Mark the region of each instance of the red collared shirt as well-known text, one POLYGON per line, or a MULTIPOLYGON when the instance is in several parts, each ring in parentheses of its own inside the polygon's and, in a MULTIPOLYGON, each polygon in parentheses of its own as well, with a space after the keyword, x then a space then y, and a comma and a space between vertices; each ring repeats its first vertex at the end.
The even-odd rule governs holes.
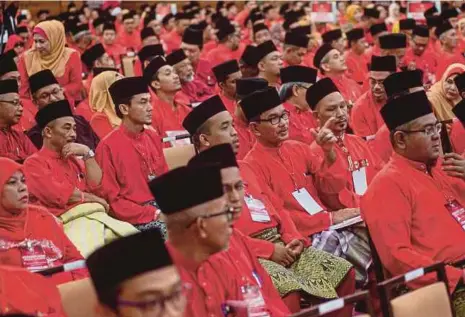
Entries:
POLYGON ((9 158, 15 161, 24 161, 28 157, 38 151, 26 135, 22 132, 18 132, 11 128, 6 129, 0 129, 0 156, 9 158))
POLYGON ((351 127, 354 131, 356 135, 363 137, 375 135, 378 130, 384 125, 384 121, 380 113, 381 108, 384 106, 384 103, 376 103, 371 92, 372 91, 367 91, 356 101, 354 106, 351 111, 351 127))

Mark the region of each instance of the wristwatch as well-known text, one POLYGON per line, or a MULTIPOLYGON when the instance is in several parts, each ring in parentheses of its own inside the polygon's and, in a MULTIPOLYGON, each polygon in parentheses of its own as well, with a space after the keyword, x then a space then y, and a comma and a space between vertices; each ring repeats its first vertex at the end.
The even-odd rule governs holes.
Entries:
POLYGON ((87 154, 83 156, 83 160, 85 161, 91 158, 94 158, 95 156, 95 154, 93 150, 91 149, 90 149, 87 154))

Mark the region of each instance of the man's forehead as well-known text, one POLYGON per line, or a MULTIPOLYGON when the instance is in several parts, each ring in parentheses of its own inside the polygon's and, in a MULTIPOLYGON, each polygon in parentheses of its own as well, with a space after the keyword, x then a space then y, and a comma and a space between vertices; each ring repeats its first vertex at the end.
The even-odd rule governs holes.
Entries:
POLYGON ((417 127, 421 127, 429 125, 433 125, 438 122, 438 121, 434 114, 432 113, 425 115, 416 119, 411 121, 412 126, 417 127))
POLYGON ((133 96, 133 98, 138 100, 143 99, 150 99, 150 93, 139 93, 141 94, 137 94, 133 96))
POLYGON ((3 80, 15 78, 19 77, 20 75, 19 71, 11 71, 6 73, 1 76, 0 75, 0 80, 3 80))
POLYGON ((0 101, 4 100, 19 99, 19 94, 14 92, 9 92, 11 93, 1 94, 0 95, 0 101))
POLYGON ((370 71, 370 78, 377 80, 383 80, 387 78, 391 73, 387 71, 370 71))
POLYGON ((52 85, 48 85, 43 87, 39 89, 38 89, 36 93, 40 95, 41 93, 46 92, 50 90, 52 90, 56 88, 58 88, 61 86, 58 84, 50 84, 52 85))
POLYGON ((68 124, 75 125, 75 121, 74 117, 68 116, 69 117, 64 117, 58 118, 54 120, 58 125, 63 125, 68 124))
POLYGON ((318 102, 317 106, 328 106, 337 105, 345 101, 341 93, 339 92, 332 92, 323 98, 318 102))
POLYGON ((283 105, 281 104, 273 108, 262 113, 262 116, 266 117, 274 114, 281 114, 285 109, 283 105))
POLYGON ((220 124, 226 121, 232 121, 232 117, 230 113, 227 111, 222 111, 214 115, 207 120, 207 122, 214 123, 220 123, 220 124))

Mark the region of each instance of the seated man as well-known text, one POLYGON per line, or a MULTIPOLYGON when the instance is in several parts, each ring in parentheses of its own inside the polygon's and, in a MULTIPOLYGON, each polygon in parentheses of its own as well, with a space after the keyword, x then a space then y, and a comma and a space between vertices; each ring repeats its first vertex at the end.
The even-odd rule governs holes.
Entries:
POLYGON ((379 112, 386 102, 387 98, 385 90, 382 82, 391 74, 397 71, 395 57, 391 56, 386 56, 380 57, 373 55, 371 59, 369 77, 370 90, 366 92, 356 101, 351 113, 351 117, 350 124, 356 135, 363 137, 373 137, 384 124, 384 122, 379 112))
POLYGON ((289 139, 299 141, 310 145, 314 140, 313 134, 310 132, 317 127, 317 122, 309 105, 305 97, 307 89, 313 84, 315 84, 317 77, 317 70, 309 67, 301 66, 291 66, 281 69, 280 75, 281 79, 281 85, 279 93, 284 106, 289 112, 293 119, 289 123, 289 139))
POLYGON ((18 89, 17 81, 12 79, 8 80, 1 80, 0 85, 0 156, 9 158, 17 162, 21 163, 28 157, 37 151, 35 147, 24 133, 14 130, 13 126, 19 123, 22 115, 23 108, 18 89))
POLYGON ((309 39, 306 35, 302 35, 296 32, 287 32, 285 36, 283 50, 282 59, 285 68, 287 66, 302 65, 303 57, 307 54, 307 50, 309 41, 309 39))
POLYGON ((322 75, 331 79, 336 85, 342 94, 345 100, 352 106, 362 93, 361 86, 351 78, 346 75, 347 66, 344 55, 337 49, 328 44, 324 44, 315 52, 314 63, 315 68, 318 68, 322 75))
POLYGON ((267 26, 263 23, 256 23, 252 25, 253 36, 252 41, 257 45, 259 45, 267 41, 271 40, 271 36, 270 31, 267 26))
POLYGON ((131 77, 121 79, 113 83, 109 89, 118 117, 122 119, 121 125, 110 133, 98 146, 96 156, 98 162, 102 169, 103 173, 101 192, 111 206, 111 214, 117 219, 131 223, 140 230, 145 230, 155 227, 163 228, 163 224, 157 221, 159 216, 159 211, 147 185, 147 182, 166 172, 167 168, 162 152, 160 136, 152 129, 144 126, 152 124, 152 106, 147 84, 142 77, 131 77))
MULTIPOLYGON (((221 168, 223 184, 230 204, 235 210, 233 221, 236 228, 246 235, 250 236, 248 244, 257 252, 260 262, 270 275, 281 296, 292 312, 298 312, 300 308, 300 297, 306 301, 315 304, 323 300, 351 294, 355 289, 355 274, 349 262, 313 248, 309 247, 309 240, 301 235, 297 230, 290 217, 286 212, 275 210, 261 191, 255 178, 247 171, 247 178, 241 176, 234 152, 229 144, 222 144, 206 149, 189 161, 189 166, 197 166, 208 164, 218 164, 221 168), (296 301, 295 305, 292 300, 296 301)), ((353 308, 349 307, 338 316, 351 316, 353 308)), ((247 166, 242 163, 241 168, 243 173, 247 166)))
POLYGON ((283 66, 281 54, 271 40, 261 44, 256 47, 255 52, 255 58, 257 67, 259 72, 257 77, 267 80, 270 86, 278 87, 280 78, 280 70, 283 66))
POLYGON ((186 293, 189 289, 190 285, 183 283, 167 249, 160 233, 156 228, 151 230, 139 233, 119 239, 99 249, 88 257, 87 264, 99 301, 96 308, 99 316, 110 317, 117 315, 123 317, 129 317, 143 314, 145 305, 150 305, 154 311, 163 311, 163 307, 170 306, 170 314, 161 316, 182 317, 187 303, 186 293))
POLYGON ((219 64, 212 69, 218 84, 219 91, 219 95, 229 112, 234 116, 236 109, 236 81, 242 78, 242 74, 239 67, 237 60, 232 60, 219 64))
POLYGON ((357 236, 347 229, 343 234, 329 229, 331 225, 340 223, 359 214, 358 208, 345 208, 336 210, 325 205, 319 194, 320 189, 333 188, 345 188, 346 178, 336 179, 331 176, 342 169, 337 161, 341 159, 335 144, 337 139, 330 127, 337 122, 335 118, 328 120, 318 133, 314 131, 314 137, 321 150, 312 149, 309 145, 293 140, 288 140, 289 112, 284 108, 277 92, 270 88, 253 93, 242 100, 240 105, 249 123, 249 127, 258 140, 245 159, 254 171, 262 188, 268 195, 275 209, 285 209, 293 220, 300 233, 304 236, 313 238, 313 246, 343 257, 350 261, 355 267, 357 271, 357 281, 363 283, 367 279, 366 270, 370 257, 365 248, 360 248, 358 243, 348 243, 352 239, 358 242, 357 236), (330 245, 324 243, 329 237, 336 238, 340 233, 342 240, 347 242, 343 249, 338 243, 335 249, 330 245), (351 239, 346 240, 344 235, 351 239))
POLYGON ((181 83, 178 75, 172 66, 167 63, 164 57, 157 56, 150 62, 144 70, 144 79, 146 83, 150 88, 150 94, 152 98, 152 125, 161 137, 165 137, 177 132, 183 131, 182 122, 186 115, 192 110, 186 105, 178 102, 175 97, 181 88, 181 83))
POLYGON ((348 76, 361 85, 365 81, 368 69, 369 60, 365 53, 367 46, 366 38, 364 32, 363 28, 356 28, 347 32, 346 34, 348 45, 349 50, 345 54, 348 76))
MULTIPOLYGON (((67 99, 63 90, 50 70, 43 70, 29 77, 29 83, 32 97, 39 110, 51 103, 67 99)), ((81 116, 73 114, 74 120, 76 124, 76 142, 85 145, 91 149, 95 150, 99 141, 97 136, 92 129, 87 121, 81 116)), ((42 148, 43 141, 40 127, 36 125, 28 131, 27 135, 38 149, 42 148)))
POLYGON ((244 236, 237 231, 231 228, 232 212, 224 194, 220 170, 217 166, 200 167, 180 167, 157 178, 150 183, 151 190, 165 217, 169 238, 167 246, 184 282, 190 283, 192 287, 185 317, 208 316, 223 316, 225 312, 234 312, 234 309, 252 309, 266 316, 286 316, 290 313, 280 298, 269 277, 259 263, 254 253, 248 247, 244 236), (183 193, 181 199, 172 192, 183 193))
POLYGON ((380 37, 379 40, 381 49, 380 54, 382 56, 394 56, 396 59, 396 64, 397 68, 405 70, 406 68, 404 57, 406 53, 407 43, 407 38, 405 34, 399 33, 391 33, 393 34, 388 34, 380 37))
POLYGON ((138 52, 137 57, 134 62, 134 72, 135 76, 141 76, 143 75, 143 71, 147 66, 150 62, 152 60, 157 56, 165 56, 165 53, 161 44, 158 44, 154 45, 149 45, 144 47, 138 52))
POLYGON ((166 57, 167 63, 172 66, 178 75, 181 82, 181 90, 178 94, 180 99, 186 105, 201 102, 207 99, 215 93, 212 87, 208 86, 202 81, 195 77, 194 70, 189 60, 182 49, 174 51, 166 57))
MULTIPOLYGON (((445 262, 449 285, 449 292, 460 296, 454 298, 457 316, 465 316, 463 289, 464 270, 448 264, 465 259, 465 249, 464 212, 465 200, 464 196, 465 184, 462 179, 453 179, 455 160, 447 156, 441 160, 441 126, 431 109, 431 105, 424 91, 418 91, 390 101, 382 108, 381 113, 390 131, 391 141, 395 152, 382 171, 377 174, 361 201, 361 211, 367 225, 383 266, 392 277, 439 262, 445 262)), ((431 275, 427 275, 413 282, 409 286, 415 288, 432 283, 435 278, 431 275)))
POLYGON ((43 136, 43 147, 24 162, 24 170, 29 186, 32 201, 45 207, 53 214, 61 219, 64 223, 65 232, 81 253, 85 256, 108 240, 135 231, 133 227, 108 217, 109 206, 105 200, 93 193, 101 186, 102 172, 94 157, 94 152, 85 145, 76 143, 76 125, 69 104, 65 99, 50 104, 40 109, 36 116, 36 120, 43 136), (88 232, 93 234, 88 236, 81 233, 88 232))

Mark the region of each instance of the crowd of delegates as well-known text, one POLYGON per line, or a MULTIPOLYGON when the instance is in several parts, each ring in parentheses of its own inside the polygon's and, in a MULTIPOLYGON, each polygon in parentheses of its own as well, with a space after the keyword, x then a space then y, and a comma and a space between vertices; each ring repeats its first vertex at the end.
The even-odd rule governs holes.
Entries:
MULTIPOLYGON (((15 2, 8 6, 8 41, 0 58, 0 248, 0 313, 64 316, 57 285, 91 277, 98 301, 96 310, 100 316, 135 316, 145 312, 160 316, 287 316, 302 309, 364 289, 372 291, 374 307, 379 309, 370 242, 375 247, 386 276, 396 276, 440 261, 445 263, 456 316, 465 316, 465 271, 450 264, 465 259, 465 100, 465 6, 457 2, 441 2, 441 8, 429 7, 421 20, 406 18, 404 3, 339 2, 336 23, 318 23, 310 18, 312 2, 254 2, 183 3, 173 15, 164 3, 142 5, 139 11, 122 9, 110 0, 97 9, 69 3, 68 11, 52 17, 47 9, 39 11, 36 18, 16 13, 15 2), (189 140, 196 153, 180 151, 184 165, 170 169, 164 152, 170 148, 188 147, 189 140), (85 260, 88 266, 57 273, 47 280, 35 272, 85 260), (132 69, 130 77, 123 63, 130 57, 132 69), (17 289, 27 284, 27 292, 17 289)), ((355 307, 347 306, 333 316, 352 316, 355 307)), ((414 289, 431 282, 428 276, 408 286, 414 289)))

